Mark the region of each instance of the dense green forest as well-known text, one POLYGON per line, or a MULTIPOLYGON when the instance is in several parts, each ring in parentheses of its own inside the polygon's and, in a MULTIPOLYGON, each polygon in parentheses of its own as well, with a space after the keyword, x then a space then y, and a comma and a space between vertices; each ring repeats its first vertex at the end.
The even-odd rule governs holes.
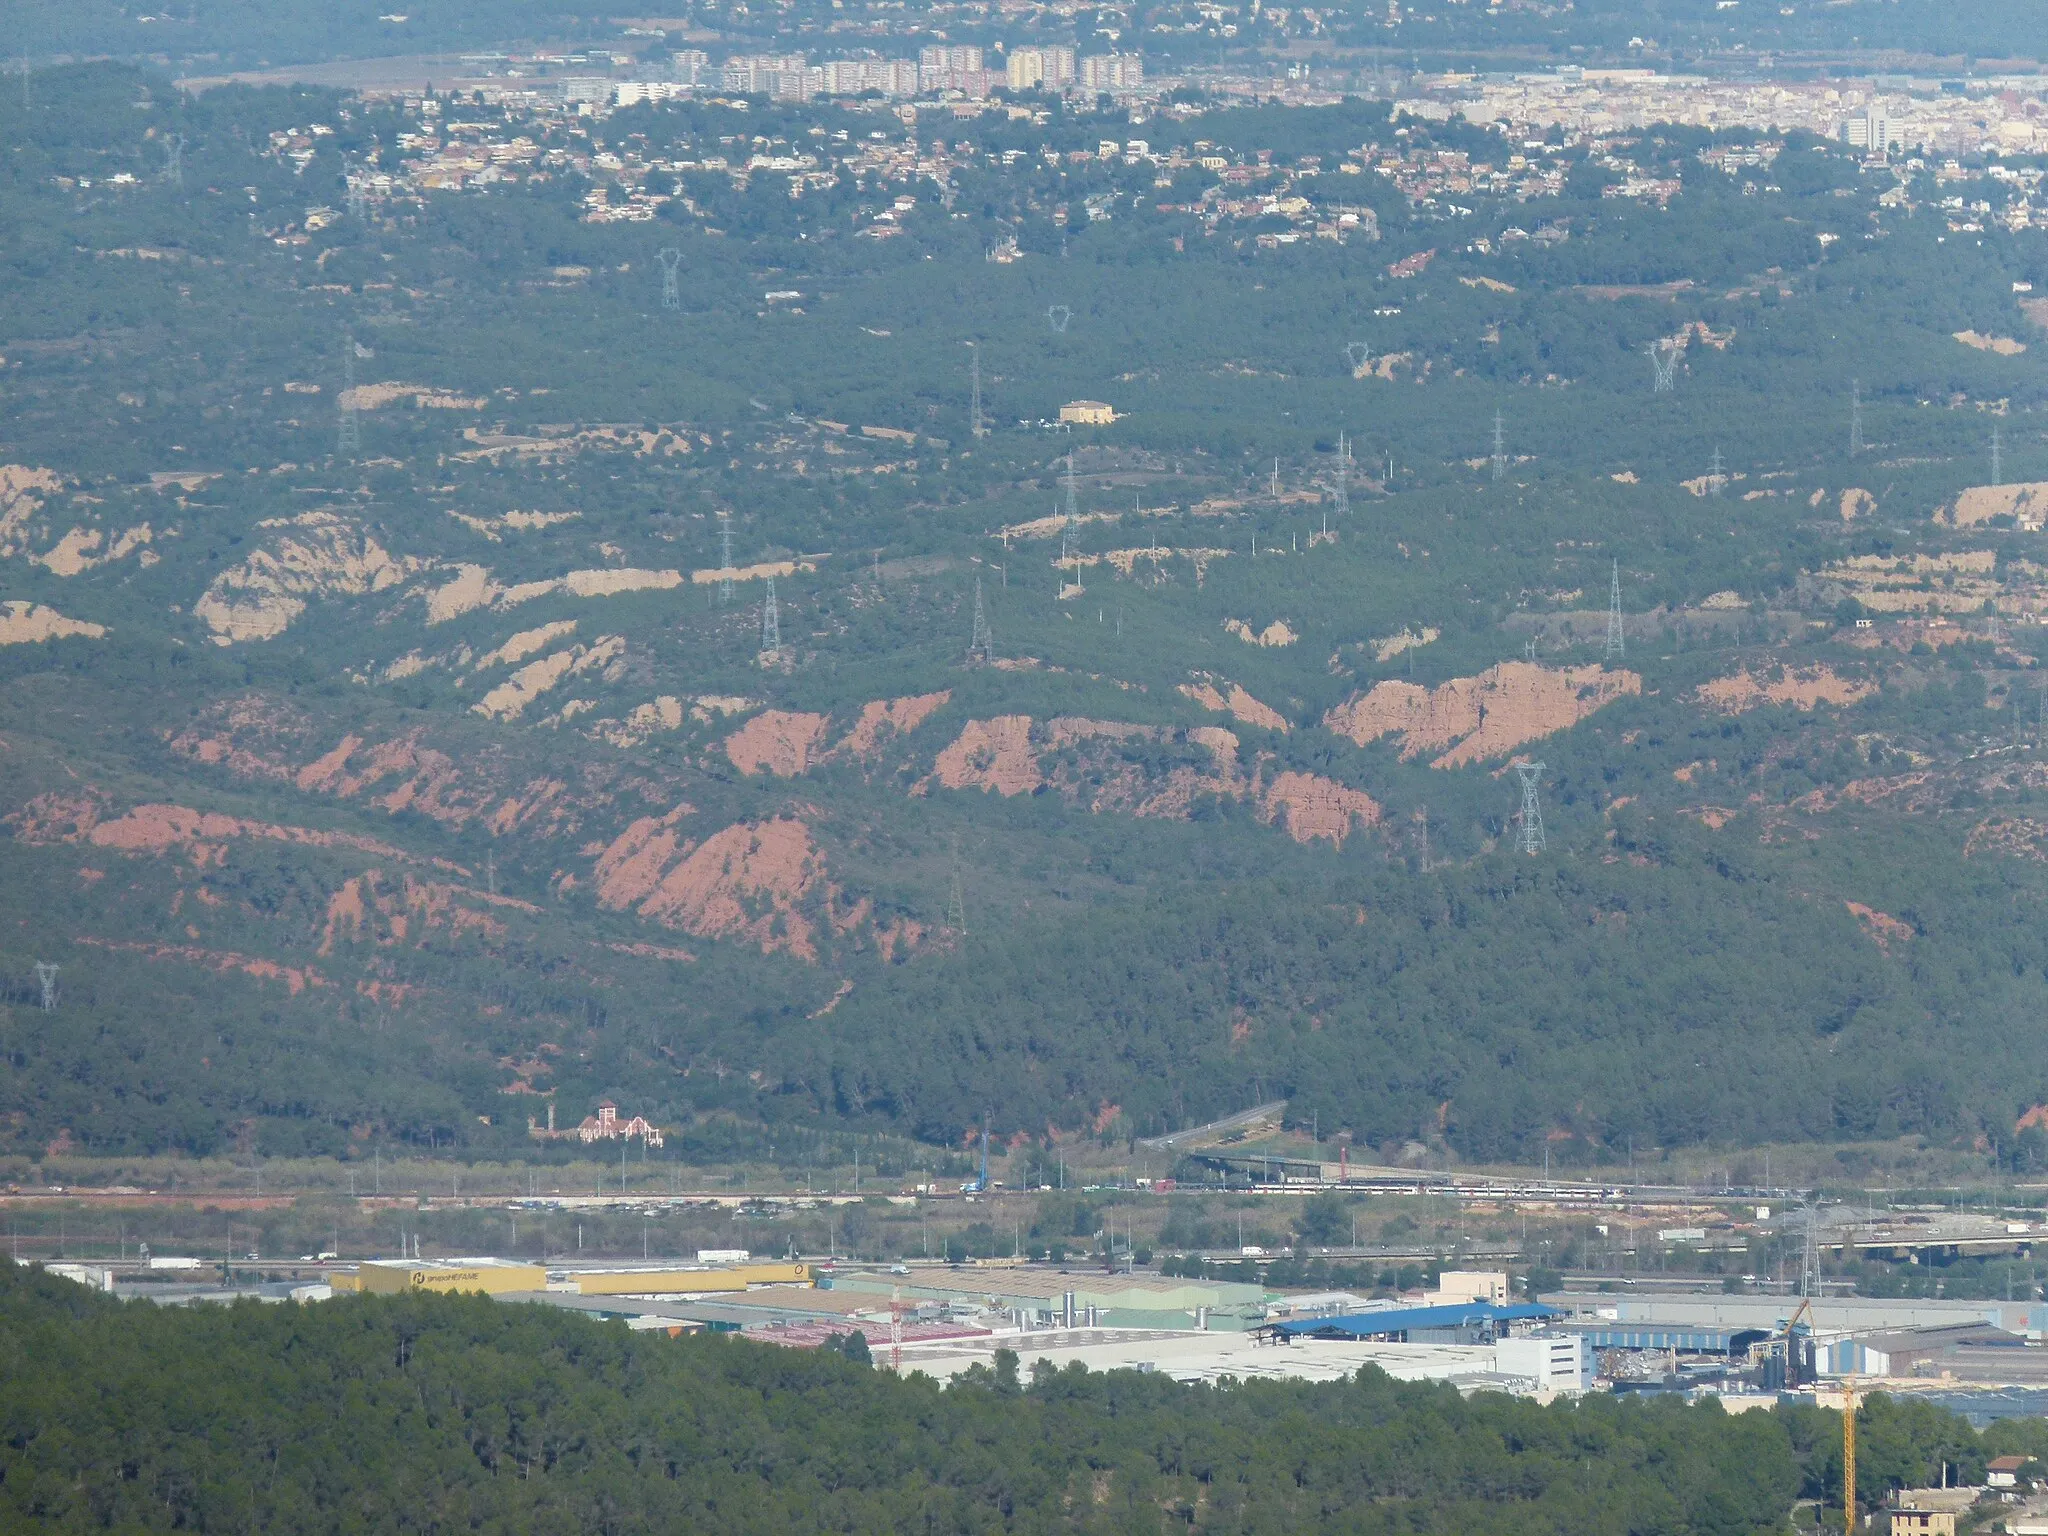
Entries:
MULTIPOLYGON (((546 1309, 456 1298, 358 1298, 313 1305, 168 1308, 112 1301, 0 1261, 0 1504, 7 1524, 43 1530, 553 1531, 666 1528, 729 1531, 1157 1531, 1168 1521, 1207 1531, 1752 1533, 1783 1529, 1794 1499, 1839 1500, 1839 1418, 1807 1407, 1726 1416, 1718 1406, 1602 1398, 1545 1407, 1499 1395, 1396 1383, 1370 1367, 1340 1384, 1241 1382, 1188 1388, 1159 1375, 1043 1368, 1024 1380, 1008 1350, 943 1391, 921 1375, 898 1380, 846 1351, 795 1350, 712 1336, 673 1340, 546 1309)), ((1989 1456, 2046 1451, 2038 1422, 2007 1420, 1978 1436, 1961 1420, 1918 1403, 1873 1396, 1859 1408, 1859 1490, 1874 1503, 1891 1486, 1927 1486, 1946 1462, 1960 1479, 1979 1482, 1989 1456)))
MULTIPOLYGON (((515 1154, 551 1104, 569 1125, 609 1095, 699 1146, 818 1125, 956 1144, 991 1111, 1002 1136, 1128 1139, 1286 1094, 1295 1120, 1387 1150, 1596 1163, 1699 1142, 1929 1135, 2017 1165, 2024 1112, 2048 1100, 2042 791, 2038 537, 2008 512, 1960 529, 1935 514, 1988 475, 1994 429, 2007 482, 2044 476, 2042 349, 2013 284, 2048 285, 2043 232, 1988 221, 1961 239, 1946 168, 1879 167, 1794 135, 1753 175, 1700 158, 1755 139, 1656 129, 1593 150, 1556 145, 1559 187, 1432 201, 1400 178, 1509 151, 1491 129, 1393 120, 1384 104, 1194 109, 1143 127, 1161 149, 1220 145, 1255 184, 1374 212, 1380 236, 1261 247, 1267 214, 1216 215, 1222 172, 1076 154, 1131 123, 1089 110, 973 119, 943 188, 849 169, 824 186, 704 171, 712 149, 935 151, 936 131, 860 108, 678 103, 581 123, 450 101, 428 114, 312 89, 176 91, 160 73, 95 64, 0 94, 0 465, 0 740, 0 1140, 8 1151, 515 1154), (545 177, 347 201, 344 171, 373 164, 402 181, 441 116, 560 157, 545 177), (614 150, 684 192, 639 224, 586 217, 614 150), (1541 760, 1542 851, 1525 855, 1514 759, 1541 760), (1073 397, 1113 401, 1115 425, 1065 434, 1039 424, 1073 397), (361 389, 360 452, 338 453, 344 335, 361 389), (1646 347, 1690 336, 1674 391, 1653 393, 1646 347), (978 340, 987 433, 972 434, 967 340, 978 340), (1667 203, 1610 194, 1629 174, 1677 182, 1667 203), (678 304, 661 303, 660 247, 682 252, 678 304), (889 239, 854 234, 914 184, 889 239), (1609 581, 1621 583, 1625 647, 1607 647, 1609 581), (1358 378, 1346 342, 1396 364, 1358 378)), ((2022 196, 1972 160, 1987 207, 2022 196)))

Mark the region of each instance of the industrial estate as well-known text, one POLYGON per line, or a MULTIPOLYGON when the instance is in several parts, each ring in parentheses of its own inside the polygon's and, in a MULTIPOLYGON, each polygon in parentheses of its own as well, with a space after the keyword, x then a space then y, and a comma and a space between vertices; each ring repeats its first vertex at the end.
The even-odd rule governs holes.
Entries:
POLYGON ((2048 47, 2033 0, 1036 4, 690 0, 673 14, 613 16, 539 0, 441 0, 430 9, 31 0, 0 17, 0 1398, 0 1531, 1358 1532, 1362 1536, 2048 1533, 2048 47))

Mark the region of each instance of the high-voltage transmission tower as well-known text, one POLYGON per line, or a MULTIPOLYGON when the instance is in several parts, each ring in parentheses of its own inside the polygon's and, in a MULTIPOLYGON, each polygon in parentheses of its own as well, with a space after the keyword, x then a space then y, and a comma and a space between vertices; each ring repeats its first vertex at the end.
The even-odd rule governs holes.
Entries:
POLYGON ((1679 354, 1678 349, 1661 343, 1651 343, 1648 350, 1654 371, 1653 393, 1658 394, 1675 392, 1675 372, 1679 354))
POLYGON ((955 931, 964 939, 967 935, 967 920, 964 903, 964 887, 959 862, 957 838, 955 839, 950 875, 945 925, 955 931))
POLYGON ((766 577, 766 591, 762 607, 760 652, 765 657, 778 657, 782 647, 779 618, 779 607, 773 575, 766 577))
POLYGON ((182 156, 188 140, 181 134, 172 134, 163 141, 166 157, 163 179, 182 189, 183 185, 183 175, 182 156))
POLYGON ((1533 855, 1544 850, 1547 846, 1538 797, 1538 780, 1546 765, 1542 763, 1518 763, 1515 766, 1522 788, 1522 803, 1518 844, 1523 853, 1533 855))
MULTIPOLYGON (((1337 450, 1333 499, 1340 519, 1347 518, 1350 509, 1348 495, 1348 479, 1351 457, 1346 435, 1340 432, 1340 438, 1337 450)), ((1323 524, 1323 532, 1328 533, 1327 514, 1323 524)))
POLYGON ((1610 659, 1619 658, 1625 654, 1625 638, 1617 558, 1612 565, 1608 626, 1605 647, 1605 656, 1610 659))
POLYGON ((359 163, 347 162, 344 171, 344 189, 346 214, 352 221, 363 222, 367 215, 367 191, 363 177, 363 169, 359 163))
POLYGON ((1345 344, 1344 353, 1354 379, 1364 378, 1369 370, 1371 359, 1371 349, 1367 343, 1355 341, 1345 344))
POLYGON ((1491 472, 1493 480, 1499 481, 1504 478, 1507 464, 1502 413, 1497 408, 1494 419, 1491 458, 1491 472))
POLYGON ((341 391, 337 398, 339 414, 337 434, 337 456, 344 459, 352 459, 359 455, 361 448, 360 426, 355 391, 355 363, 359 348, 351 333, 344 333, 342 341, 343 376, 341 391))
POLYGON ((1269 484, 1269 491, 1272 498, 1278 500, 1282 493, 1282 487, 1279 458, 1275 456, 1269 484))
POLYGON ((986 614, 981 580, 978 575, 975 582, 972 627, 968 658, 971 663, 987 664, 993 661, 992 633, 986 614))
POLYGON ((1991 484, 1994 488, 2002 486, 2002 441, 2000 428, 1995 422, 1992 427, 1991 450, 1991 484))
POLYGON ((987 435, 988 429, 983 416, 978 342, 970 341, 971 369, 970 434, 977 439, 987 435))
POLYGON ((1717 497, 1722 495, 1725 479, 1723 457, 1718 445, 1714 449, 1708 481, 1708 490, 1711 495, 1717 497))
POLYGON ((1849 436, 1849 453, 1852 458, 1861 453, 1864 447, 1860 390, 1860 380, 1852 378, 1852 394, 1849 436))
POLYGON ((1046 314, 1051 331, 1056 334, 1064 334, 1070 324, 1073 312, 1069 306, 1062 304, 1056 304, 1049 307, 1046 314))
POLYGON ((57 978, 60 967, 55 963, 35 962, 35 968, 41 990, 41 1010, 46 1013, 54 1011, 57 1004, 57 978))
POLYGON ((1063 598, 1067 582, 1066 572, 1071 561, 1078 582, 1078 499, 1072 450, 1066 456, 1064 471, 1064 500, 1060 557, 1055 588, 1057 601, 1063 598))
POLYGON ((729 601, 732 595, 734 575, 732 557, 731 512, 722 509, 718 514, 720 529, 720 601, 729 601))
POLYGON ((662 247, 656 254, 662 273, 662 307, 673 310, 680 308, 679 272, 683 253, 676 247, 662 247))

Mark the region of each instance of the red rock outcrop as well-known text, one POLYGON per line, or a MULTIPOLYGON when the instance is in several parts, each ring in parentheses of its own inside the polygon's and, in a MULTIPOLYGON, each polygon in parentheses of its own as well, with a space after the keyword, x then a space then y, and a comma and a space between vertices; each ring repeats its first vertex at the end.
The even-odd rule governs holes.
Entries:
POLYGON ((80 842, 124 852, 157 856, 186 849, 196 864, 222 863, 228 842, 244 838, 359 851, 407 862, 411 856, 377 840, 357 835, 257 822, 172 804, 146 804, 107 818, 103 801, 93 794, 38 796, 4 820, 23 843, 80 842))
POLYGON ((765 771, 780 777, 792 777, 806 772, 829 723, 827 714, 766 710, 748 721, 722 743, 726 756, 741 773, 751 775, 765 771))
POLYGON ((1826 665, 1806 667, 1784 667, 1776 677, 1759 677, 1747 670, 1705 682, 1696 691, 1696 698, 1702 704, 1728 714, 1740 713, 1767 704, 1789 704, 1801 710, 1811 710, 1821 702, 1844 707, 1876 692, 1873 685, 1842 678, 1826 665))
POLYGON ((890 738, 914 731, 934 712, 951 700, 951 690, 881 701, 871 701, 864 705, 858 721, 833 750, 835 754, 844 754, 860 759, 873 757, 890 738))
POLYGON ((976 788, 995 791, 1007 797, 1034 791, 1045 782, 1030 741, 1031 717, 1022 714, 969 721, 954 742, 939 754, 933 769, 939 783, 950 789, 976 788))
POLYGON ((717 831, 666 872, 638 909, 641 916, 702 938, 740 938, 757 944, 764 954, 782 951, 811 962, 817 958, 813 920, 802 908, 813 895, 824 896, 825 862, 811 841, 808 826, 793 818, 777 818, 758 824, 739 823, 717 831))
POLYGON ((1324 725, 1362 746, 1387 734, 1400 734, 1403 759, 1437 752, 1430 765, 1444 770, 1508 754, 1524 744, 1568 728, 1620 697, 1641 693, 1641 676, 1625 670, 1607 671, 1597 665, 1555 669, 1524 660, 1501 663, 1474 677, 1453 679, 1433 689, 1397 680, 1385 680, 1326 713, 1324 725))
POLYGON ((1268 815, 1283 818, 1287 832, 1300 844, 1324 837, 1340 847, 1354 828, 1378 826, 1383 816, 1382 807, 1368 795, 1321 776, 1290 771, 1278 774, 1262 789, 1261 806, 1268 815))

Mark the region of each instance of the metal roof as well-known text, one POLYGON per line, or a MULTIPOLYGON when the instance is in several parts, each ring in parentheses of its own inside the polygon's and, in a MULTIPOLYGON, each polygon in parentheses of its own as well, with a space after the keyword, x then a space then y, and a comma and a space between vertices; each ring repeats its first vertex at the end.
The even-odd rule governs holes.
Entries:
POLYGON ((1447 1330, 1489 1323, 1506 1323, 1559 1317, 1558 1310, 1541 1304, 1526 1303, 1505 1306, 1482 1302, 1427 1307, 1379 1310, 1331 1317, 1297 1319, 1270 1324, 1270 1332, 1279 1337, 1384 1338, 1419 1331, 1447 1330))

